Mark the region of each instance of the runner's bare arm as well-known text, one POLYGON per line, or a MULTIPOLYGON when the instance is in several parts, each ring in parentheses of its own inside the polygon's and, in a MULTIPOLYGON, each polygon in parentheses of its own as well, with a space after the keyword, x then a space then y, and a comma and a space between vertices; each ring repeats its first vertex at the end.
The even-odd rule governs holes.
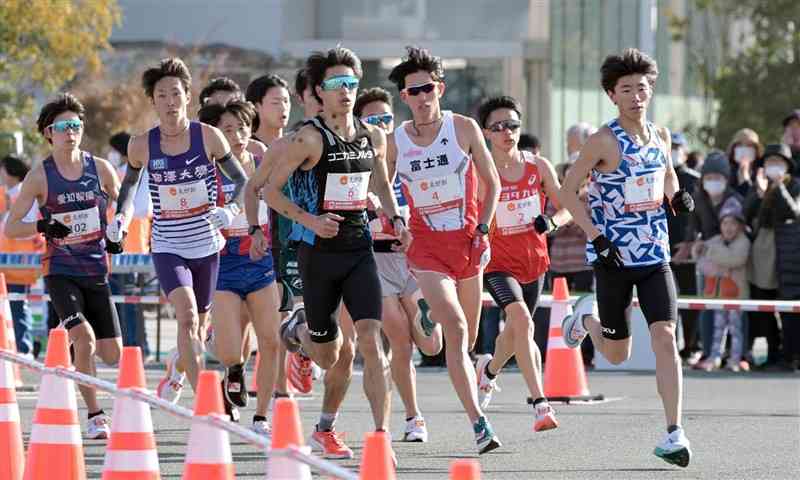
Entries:
POLYGON ((396 173, 397 159, 397 150, 395 140, 394 133, 390 133, 386 138, 386 158, 387 174, 391 183, 395 177, 396 173))
POLYGON ((671 136, 669 130, 665 127, 659 127, 658 133, 666 145, 666 154, 668 158, 664 182, 664 193, 671 202, 675 194, 680 188, 678 178, 673 165, 671 157, 671 136))
POLYGON ((562 206, 558 197, 561 186, 553 166, 545 157, 537 156, 536 163, 541 176, 545 192, 549 201, 551 201, 557 210, 552 219, 557 228, 565 225, 571 221, 572 217, 568 210, 562 206))
POLYGON ((566 208, 571 214, 574 221, 586 234, 590 241, 594 239, 601 234, 593 225, 584 205, 579 198, 579 190, 583 182, 594 168, 600 164, 605 155, 610 155, 605 129, 601 130, 590 136, 586 143, 581 149, 579 157, 569 170, 558 196, 562 207, 566 208))
POLYGON ((12 205, 9 211, 4 233, 9 238, 25 238, 37 235, 37 222, 25 222, 25 217, 37 201, 41 204, 43 199, 46 198, 46 180, 43 168, 41 162, 33 168, 23 181, 20 193, 15 201, 12 205))
POLYGON ((98 157, 94 157, 99 174, 101 187, 107 194, 112 201, 117 201, 120 191, 120 181, 115 170, 107 160, 98 157))
POLYGON ((263 154, 262 159, 256 170, 251 176, 248 181, 245 188, 245 211, 249 225, 258 225, 258 203, 262 189, 267 182, 273 166, 276 162, 275 160, 285 153, 288 145, 286 138, 282 138, 272 143, 272 146, 263 154))
POLYGON ((147 158, 149 154, 148 139, 146 135, 134 136, 129 142, 128 151, 128 166, 120 187, 117 202, 116 214, 122 214, 124 218, 123 230, 127 227, 133 215, 134 205, 134 200, 139 183, 142 171, 147 162, 147 158))
POLYGON ((322 152, 322 139, 317 131, 312 127, 304 127, 294 135, 283 153, 276 160, 263 189, 268 204, 283 216, 308 227, 314 219, 313 215, 299 207, 283 194, 282 189, 294 171, 301 167, 308 159, 318 159, 322 152))
POLYGON ((202 124, 204 141, 210 154, 209 158, 216 162, 219 169, 229 178, 234 182, 234 189, 230 203, 243 204, 243 200, 242 196, 247 179, 247 176, 239 161, 235 158, 223 133, 218 129, 210 125, 202 124))
POLYGON ((494 216, 499 199, 501 187, 499 176, 481 130, 477 123, 473 119, 465 117, 459 117, 463 119, 460 123, 466 127, 469 141, 469 150, 480 180, 484 183, 486 190, 482 205, 482 209, 479 213, 478 223, 490 224, 494 216))
POLYGON ((382 129, 376 127, 368 126, 373 145, 376 155, 374 164, 372 177, 374 178, 373 185, 373 191, 379 197, 384 213, 391 219, 399 215, 399 210, 395 196, 389 179, 386 159, 387 149, 386 135, 382 129))

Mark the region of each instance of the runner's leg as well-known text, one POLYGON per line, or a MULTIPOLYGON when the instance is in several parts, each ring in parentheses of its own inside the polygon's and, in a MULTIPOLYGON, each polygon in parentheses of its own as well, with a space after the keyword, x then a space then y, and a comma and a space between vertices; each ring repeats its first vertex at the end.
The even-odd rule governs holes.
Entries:
POLYGON ((242 330, 240 326, 231 324, 231 319, 240 319, 242 309, 242 298, 234 292, 217 290, 214 294, 213 314, 210 319, 214 329, 215 356, 220 363, 227 368, 242 363, 242 330))
MULTIPOLYGON (((430 356, 436 355, 440 353, 443 346, 443 337, 441 325, 437 322, 431 335, 427 337, 417 326, 420 320, 416 318, 420 314, 419 310, 418 301, 423 298, 421 291, 417 289, 410 295, 400 296, 400 302, 406 318, 410 325, 409 330, 413 341, 423 354, 430 356)), ((429 315, 429 318, 433 319, 433 315, 429 315)))
POLYGON ((391 375, 405 408, 405 417, 410 418, 420 415, 416 395, 416 370, 412 362, 413 346, 411 335, 411 325, 397 296, 387 296, 383 298, 382 325, 383 331, 388 339, 392 352, 390 362, 391 375))
POLYGON ((255 292, 250 293, 247 297, 247 305, 250 312, 251 321, 258 343, 258 348, 261 358, 258 371, 258 389, 257 402, 255 415, 266 416, 273 390, 277 377, 279 363, 279 337, 278 332, 280 324, 280 316, 278 312, 279 302, 278 290, 274 282, 269 285, 255 292))
POLYGON ((196 388, 198 374, 201 367, 201 349, 199 332, 200 322, 194 292, 191 287, 177 287, 169 293, 168 299, 174 309, 178 326, 178 349, 182 367, 193 387, 196 388))

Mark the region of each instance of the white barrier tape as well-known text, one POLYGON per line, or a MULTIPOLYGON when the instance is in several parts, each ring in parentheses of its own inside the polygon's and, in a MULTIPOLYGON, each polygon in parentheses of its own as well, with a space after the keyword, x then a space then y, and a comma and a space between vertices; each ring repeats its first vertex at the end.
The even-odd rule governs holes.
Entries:
POLYGON ((192 411, 141 391, 129 389, 118 389, 115 384, 71 370, 62 367, 52 368, 46 367, 42 364, 6 350, 0 349, 0 358, 19 364, 36 371, 70 379, 83 385, 90 386, 117 396, 122 396, 145 402, 153 407, 189 421, 203 423, 226 431, 258 447, 267 458, 274 457, 287 457, 303 463, 342 480, 358 480, 357 476, 352 472, 337 465, 313 456, 307 455, 295 448, 290 447, 282 450, 267 450, 270 445, 267 439, 244 427, 215 416, 195 416, 192 411))

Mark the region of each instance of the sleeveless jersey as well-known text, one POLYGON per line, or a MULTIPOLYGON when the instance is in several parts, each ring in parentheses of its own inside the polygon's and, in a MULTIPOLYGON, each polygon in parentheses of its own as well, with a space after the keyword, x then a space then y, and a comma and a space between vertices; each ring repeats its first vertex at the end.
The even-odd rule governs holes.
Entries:
POLYGON ((490 236, 491 258, 485 272, 503 272, 512 274, 521 284, 531 283, 540 277, 549 267, 549 261, 546 237, 536 232, 533 225, 534 221, 544 210, 546 201, 540 174, 533 155, 525 151, 521 151, 524 161, 524 171, 519 180, 512 182, 506 180, 501 176, 501 192, 490 236))
POLYGON ((316 117, 309 122, 322 135, 323 147, 321 158, 311 170, 296 170, 291 177, 291 191, 295 203, 315 216, 329 211, 345 218, 340 222, 337 236, 327 239, 317 238, 314 232, 297 223, 294 224, 290 239, 304 242, 321 250, 330 251, 353 251, 372 248, 372 242, 366 213, 368 186, 375 159, 375 154, 368 131, 360 120, 356 120, 356 134, 352 141, 346 141, 328 128, 321 117, 316 117))
POLYGON ((190 137, 190 147, 188 151, 174 156, 167 155, 160 150, 160 130, 157 126, 149 131, 149 160, 148 165, 149 189, 153 204, 152 243, 151 248, 153 253, 171 253, 187 259, 202 258, 219 252, 226 243, 222 233, 211 224, 208 218, 208 211, 217 203, 217 190, 216 167, 207 157, 202 137, 202 125, 198 122, 191 122, 189 127, 190 137))
MULTIPOLYGON (((249 259, 249 250, 251 243, 251 239, 248 233, 249 229, 249 224, 243 209, 233 220, 229 228, 223 230, 222 232, 226 239, 226 244, 221 252, 223 256, 245 256, 249 259)), ((225 204, 233 202, 233 193, 235 189, 235 183, 221 171, 218 171, 218 181, 225 204)), ((266 238, 270 238, 269 225, 269 210, 266 203, 262 200, 259 200, 259 223, 266 238)), ((254 160, 256 168, 260 162, 260 158, 255 156, 254 160)))
POLYGON ((61 175, 52 156, 44 160, 43 164, 47 185, 47 199, 40 209, 43 218, 54 218, 73 230, 65 239, 48 239, 42 261, 43 275, 92 276, 105 276, 108 272, 108 264, 105 248, 105 230, 107 221, 106 214, 108 197, 101 187, 96 165, 93 156, 86 152, 82 152, 83 174, 76 180, 68 180, 61 175))
POLYGON ((413 143, 405 130, 406 126, 411 125, 410 121, 406 121, 395 130, 394 135, 397 151, 397 175, 402 183, 403 193, 410 209, 409 229, 414 236, 428 236, 443 232, 468 232, 471 236, 477 224, 478 205, 477 196, 477 177, 470 156, 462 150, 458 142, 452 112, 445 110, 442 114, 442 125, 437 136, 429 146, 421 147, 413 143))
MULTIPOLYGON (((652 123, 648 122, 647 127, 650 139, 646 145, 641 146, 633 142, 616 119, 606 125, 616 137, 620 152, 620 164, 614 172, 605 173, 593 169, 588 191, 588 200, 593 225, 619 248, 625 267, 637 267, 668 263, 670 259, 667 219, 664 207, 664 179, 667 165, 666 148, 652 123)), ((592 263, 597 257, 593 245, 587 243, 587 262, 592 263)))

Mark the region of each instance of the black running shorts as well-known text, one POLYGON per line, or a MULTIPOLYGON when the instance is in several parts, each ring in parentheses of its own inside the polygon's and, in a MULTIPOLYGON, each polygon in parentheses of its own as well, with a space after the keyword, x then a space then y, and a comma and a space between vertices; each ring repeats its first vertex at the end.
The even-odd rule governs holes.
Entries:
POLYGON ((116 309, 111 299, 111 292, 106 276, 75 277, 60 275, 45 276, 45 284, 55 310, 64 327, 68 330, 85 321, 89 323, 97 340, 121 337, 120 328, 116 309))
POLYGON ((520 284, 516 278, 509 273, 503 272, 484 273, 484 286, 498 306, 503 310, 509 305, 516 302, 523 302, 527 307, 531 315, 534 315, 542 288, 542 284, 541 279, 525 284, 520 284))

